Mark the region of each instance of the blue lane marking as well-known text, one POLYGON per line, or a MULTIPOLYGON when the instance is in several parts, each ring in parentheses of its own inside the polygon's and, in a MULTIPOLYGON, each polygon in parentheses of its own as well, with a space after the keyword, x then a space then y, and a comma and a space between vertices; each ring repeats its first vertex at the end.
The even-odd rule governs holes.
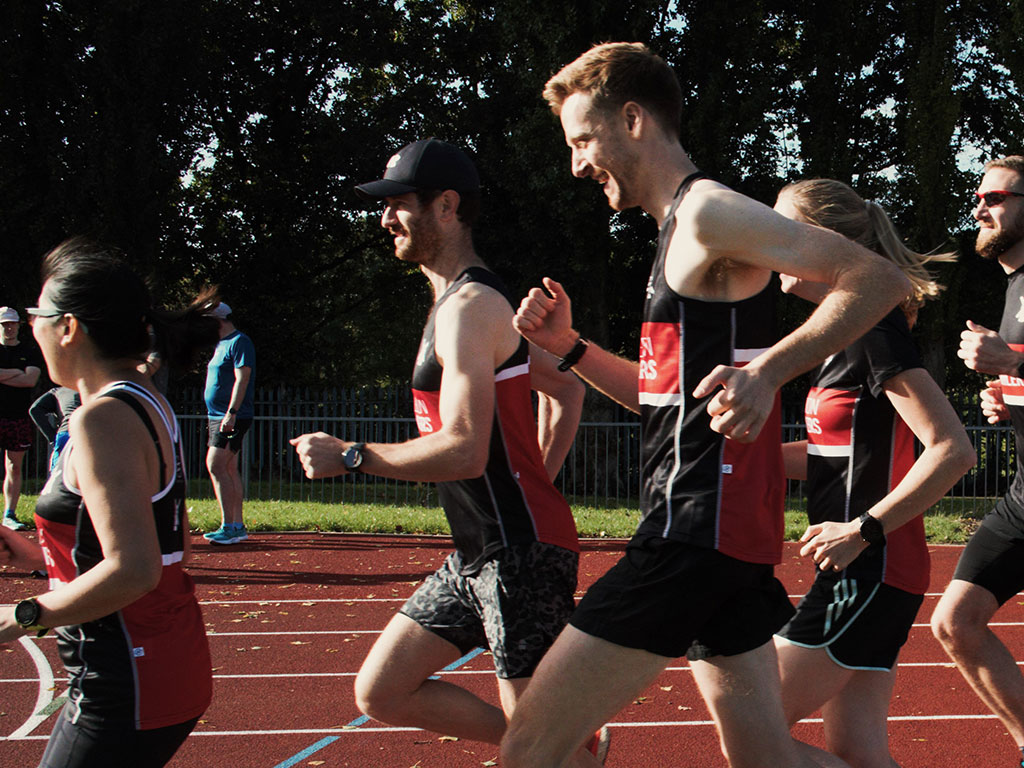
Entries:
POLYGON ((275 768, 290 768, 299 762, 308 757, 337 740, 341 737, 334 736, 330 737, 326 737, 288 759, 278 764, 275 768))
MULTIPOLYGON (((332 743, 341 737, 334 736, 325 738, 315 743, 309 747, 275 766, 273 768, 289 768, 332 743)), ((478 647, 445 667, 441 671, 452 671, 484 652, 484 648, 478 647)), ((368 716, 363 715, 346 724, 345 728, 353 728, 358 727, 370 720, 368 716)), ((436 675, 427 679, 440 679, 436 675)))
MULTIPOLYGON (((456 669, 484 652, 484 648, 478 647, 468 653, 442 669, 442 671, 453 671, 456 669)), ((437 676, 433 676, 429 679, 437 679, 437 676)))

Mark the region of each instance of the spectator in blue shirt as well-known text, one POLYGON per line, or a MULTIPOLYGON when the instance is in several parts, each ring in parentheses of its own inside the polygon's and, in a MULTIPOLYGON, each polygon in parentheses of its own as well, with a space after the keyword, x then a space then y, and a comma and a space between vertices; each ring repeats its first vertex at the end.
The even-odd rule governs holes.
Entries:
POLYGON ((207 464, 222 517, 220 529, 204 535, 211 543, 224 545, 235 544, 248 538, 243 521, 243 492, 238 460, 244 437, 253 422, 255 350, 252 340, 237 329, 231 319, 231 308, 221 301, 206 313, 217 319, 220 325, 220 339, 208 364, 205 392, 209 433, 207 464))

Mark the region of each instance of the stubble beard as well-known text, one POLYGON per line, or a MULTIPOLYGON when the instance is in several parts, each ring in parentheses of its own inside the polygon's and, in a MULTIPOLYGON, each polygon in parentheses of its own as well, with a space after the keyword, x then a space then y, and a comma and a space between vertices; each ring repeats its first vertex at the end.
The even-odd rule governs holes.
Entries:
POLYGON ((437 228, 431 223, 425 220, 417 220, 415 223, 411 221, 405 232, 405 242, 395 247, 396 257, 403 261, 420 265, 429 264, 439 248, 439 238, 437 228))

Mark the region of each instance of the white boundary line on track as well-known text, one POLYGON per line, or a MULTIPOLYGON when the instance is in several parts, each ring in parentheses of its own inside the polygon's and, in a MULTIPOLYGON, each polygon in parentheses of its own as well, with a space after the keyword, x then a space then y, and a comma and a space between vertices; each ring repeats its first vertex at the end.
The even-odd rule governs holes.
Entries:
MULTIPOLYGON (((214 679, 228 680, 233 679, 273 679, 334 678, 355 677, 358 672, 306 672, 296 673, 287 673, 225 674, 213 674, 214 679)), ((955 665, 950 661, 944 662, 903 662, 899 664, 900 668, 914 668, 927 669, 932 668, 955 669, 955 665)), ((494 669, 468 670, 460 669, 436 672, 437 676, 472 676, 477 675, 494 676, 494 669)), ((31 683, 38 682, 37 678, 10 678, 0 680, 0 684, 11 683, 31 683)), ((692 668, 685 666, 670 666, 665 668, 663 672, 690 672, 692 668)), ((1017 666, 1024 666, 1024 661, 1017 661, 1017 666)))
MULTIPOLYGON (((217 731, 193 731, 189 737, 248 736, 313 735, 373 734, 386 733, 415 732, 430 733, 421 729, 406 727, 369 727, 362 726, 349 728, 342 727, 318 729, 292 729, 217 731)), ((612 722, 606 724, 611 728, 697 727, 711 727, 715 724, 710 720, 690 721, 612 722)), ((905 716, 888 717, 889 722, 937 722, 985 720, 996 720, 995 715, 966 715, 905 716)), ((808 718, 800 721, 801 723, 818 724, 822 723, 821 718, 808 718)), ((49 736, 30 736, 25 740, 32 739, 45 740, 49 736)), ((9 740, 4 738, 0 736, 0 741, 9 740)))
POLYGON ((25 648, 33 662, 39 675, 39 686, 36 701, 30 715, 22 725, 11 733, 7 738, 11 740, 23 739, 48 718, 50 714, 42 715, 38 714, 46 709, 52 701, 55 682, 51 666, 45 655, 37 646, 33 640, 26 636, 22 636, 19 641, 25 648))

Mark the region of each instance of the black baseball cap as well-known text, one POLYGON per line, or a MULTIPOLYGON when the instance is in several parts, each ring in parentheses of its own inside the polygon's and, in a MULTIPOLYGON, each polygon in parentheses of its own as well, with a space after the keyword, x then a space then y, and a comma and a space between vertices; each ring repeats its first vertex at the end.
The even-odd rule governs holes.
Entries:
POLYGON ((451 189, 461 193, 479 191, 480 183, 478 172, 469 157, 459 147, 431 138, 412 143, 404 147, 390 158, 382 179, 356 186, 355 191, 362 199, 375 200, 400 195, 420 189, 451 189))

